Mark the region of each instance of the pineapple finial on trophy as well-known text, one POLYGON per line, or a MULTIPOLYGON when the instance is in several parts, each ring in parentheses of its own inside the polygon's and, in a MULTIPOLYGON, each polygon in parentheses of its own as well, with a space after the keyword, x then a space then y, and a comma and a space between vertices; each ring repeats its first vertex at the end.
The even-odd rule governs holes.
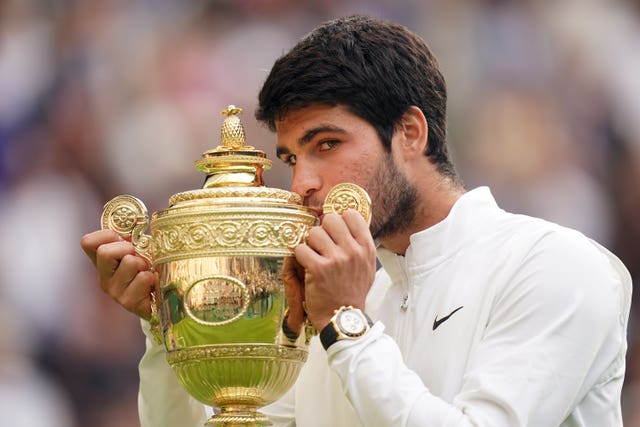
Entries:
POLYGON ((239 116, 244 111, 234 105, 229 105, 226 109, 222 110, 221 114, 226 116, 221 128, 221 146, 227 149, 238 149, 245 147, 246 141, 244 128, 240 120, 239 116))
POLYGON ((197 169, 207 174, 203 188, 238 186, 242 187, 249 186, 263 186, 262 175, 263 171, 270 168, 272 163, 266 156, 264 152, 246 144, 245 131, 239 116, 243 110, 234 105, 230 105, 220 113, 226 116, 221 127, 221 138, 220 145, 216 148, 205 152, 195 163, 197 169))

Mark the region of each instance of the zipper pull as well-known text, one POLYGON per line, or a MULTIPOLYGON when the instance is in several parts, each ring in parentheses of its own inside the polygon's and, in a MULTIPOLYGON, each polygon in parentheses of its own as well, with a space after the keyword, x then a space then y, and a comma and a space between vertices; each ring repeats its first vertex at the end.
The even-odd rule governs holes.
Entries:
POLYGON ((402 301, 400 308, 404 311, 406 311, 408 308, 408 304, 409 294, 407 293, 403 296, 402 301))

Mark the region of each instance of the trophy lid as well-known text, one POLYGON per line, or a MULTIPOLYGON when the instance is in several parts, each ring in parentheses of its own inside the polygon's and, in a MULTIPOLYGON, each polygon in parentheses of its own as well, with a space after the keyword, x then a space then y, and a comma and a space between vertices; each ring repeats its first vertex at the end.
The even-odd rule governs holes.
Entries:
POLYGON ((245 131, 239 116, 243 109, 230 105, 220 113, 226 116, 221 127, 221 143, 217 148, 204 152, 201 158, 195 162, 196 169, 206 173, 206 178, 202 188, 175 194, 168 200, 171 207, 185 203, 202 202, 206 199, 239 198, 265 199, 277 203, 284 203, 301 204, 301 197, 295 193, 281 189, 265 187, 263 183, 263 172, 271 167, 272 163, 266 156, 264 152, 246 144, 245 131))

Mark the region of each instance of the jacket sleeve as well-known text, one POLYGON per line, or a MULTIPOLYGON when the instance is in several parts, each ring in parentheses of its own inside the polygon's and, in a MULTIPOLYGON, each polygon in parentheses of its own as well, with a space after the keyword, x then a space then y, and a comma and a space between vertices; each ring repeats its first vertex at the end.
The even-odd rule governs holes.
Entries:
POLYGON ((405 365, 398 347, 393 339, 384 333, 384 326, 378 321, 363 338, 354 342, 341 341, 334 344, 328 349, 329 364, 341 379, 346 394, 360 418, 362 425, 371 426, 421 426, 425 425, 467 427, 473 425, 458 408, 430 394, 420 377, 405 365), (429 409, 425 411, 413 411, 413 407, 429 409))
POLYGON ((181 386, 166 359, 166 352, 163 346, 156 343, 152 337, 150 331, 149 323, 143 320, 142 326, 146 339, 146 350, 139 364, 140 384, 138 399, 138 408, 141 427, 167 427, 190 426, 203 426, 206 420, 205 406, 190 396, 181 386))
MULTIPOLYGON (((597 416, 608 418, 601 425, 621 425, 619 409, 619 388, 622 383, 626 345, 625 335, 631 290, 628 272, 613 258, 594 246, 565 244, 551 237, 532 250, 519 270, 493 302, 491 316, 481 339, 470 356, 461 390, 450 402, 446 402, 430 392, 421 378, 404 363, 400 349, 394 340, 384 333, 384 326, 379 322, 361 339, 354 341, 339 341, 328 349, 329 365, 340 377, 346 394, 364 426, 484 426, 507 427, 560 425, 570 416, 577 406, 585 400, 591 390, 598 389, 596 400, 612 402, 597 416)), ((412 339, 420 340, 419 332, 412 339)))
POLYGON ((296 427, 295 414, 295 384, 289 391, 278 400, 269 405, 259 409, 259 411, 265 414, 273 423, 273 427, 296 427))

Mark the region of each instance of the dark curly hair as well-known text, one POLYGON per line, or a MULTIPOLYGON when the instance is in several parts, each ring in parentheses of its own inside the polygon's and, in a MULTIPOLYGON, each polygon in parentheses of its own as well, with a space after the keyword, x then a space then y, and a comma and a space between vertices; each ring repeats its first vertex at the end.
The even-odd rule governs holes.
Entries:
POLYGON ((275 132, 275 122, 283 118, 287 113, 313 104, 344 105, 349 111, 370 123, 376 130, 386 150, 390 151, 392 137, 399 120, 409 107, 416 106, 422 110, 428 122, 428 140, 426 154, 442 174, 457 179, 446 145, 446 85, 435 58, 423 39, 402 25, 378 20, 370 17, 356 15, 329 21, 319 26, 275 62, 260 92, 256 118, 275 132))

